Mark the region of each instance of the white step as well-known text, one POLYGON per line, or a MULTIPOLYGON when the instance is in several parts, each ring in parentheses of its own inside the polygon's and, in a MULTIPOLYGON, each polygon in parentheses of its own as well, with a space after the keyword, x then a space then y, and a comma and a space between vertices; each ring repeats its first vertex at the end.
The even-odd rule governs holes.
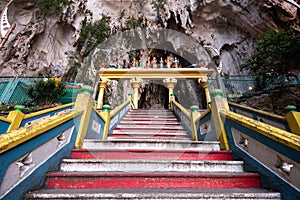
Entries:
POLYGON ((128 113, 148 113, 152 114, 159 113, 165 113, 172 114, 174 113, 170 110, 132 110, 128 113))
POLYGON ((182 141, 163 139, 153 139, 145 141, 146 140, 136 139, 119 139, 117 140, 108 141, 106 140, 102 141, 96 140, 85 140, 83 144, 83 148, 88 149, 143 149, 172 150, 220 150, 219 142, 211 141, 197 141, 199 142, 191 141, 182 141))
POLYGON ((181 125, 181 123, 179 122, 161 121, 150 121, 146 122, 142 121, 135 121, 131 120, 133 121, 122 121, 121 120, 120 125, 140 125, 142 124, 151 126, 149 125, 181 125))
POLYGON ((266 190, 260 189, 191 189, 187 188, 169 189, 153 189, 149 188, 143 189, 144 188, 132 189, 88 189, 87 190, 81 189, 45 189, 29 193, 25 195, 25 200, 29 200, 33 199, 38 200, 46 199, 57 200, 76 199, 89 200, 108 199, 113 200, 136 199, 153 199, 160 200, 181 199, 214 200, 277 200, 281 200, 281 196, 280 193, 272 192, 266 190))
POLYGON ((179 120, 173 117, 161 117, 163 118, 156 117, 144 117, 142 118, 138 116, 125 116, 123 119, 123 121, 170 121, 174 122, 173 121, 177 122, 179 120))
MULTIPOLYGON (((158 140, 164 140, 168 139, 173 141, 186 142, 192 141, 191 139, 187 138, 183 138, 169 137, 166 137, 162 138, 155 138, 158 140)), ((128 139, 126 140, 136 139, 145 141, 153 139, 153 137, 145 136, 130 136, 126 137, 122 137, 122 139, 128 139)), ((116 141, 120 139, 121 138, 115 137, 108 137, 107 140, 110 141, 116 141)))
POLYGON ((135 135, 133 136, 138 135, 136 136, 145 134, 162 135, 167 135, 182 136, 186 136, 187 134, 187 132, 186 131, 178 132, 172 132, 170 131, 169 133, 167 132, 149 131, 151 130, 145 131, 146 130, 141 131, 137 131, 123 130, 115 130, 114 129, 113 134, 122 134, 135 135))
MULTIPOLYGON (((61 171, 66 172, 106 172, 110 171, 115 172, 120 172, 133 173, 146 172, 144 173, 160 172, 164 173, 168 172, 191 173, 191 172, 202 173, 243 173, 243 161, 197 161, 175 160, 110 160, 88 159, 90 160, 82 159, 63 159, 61 166, 61 171)), ((146 159, 147 154, 145 154, 146 159)))

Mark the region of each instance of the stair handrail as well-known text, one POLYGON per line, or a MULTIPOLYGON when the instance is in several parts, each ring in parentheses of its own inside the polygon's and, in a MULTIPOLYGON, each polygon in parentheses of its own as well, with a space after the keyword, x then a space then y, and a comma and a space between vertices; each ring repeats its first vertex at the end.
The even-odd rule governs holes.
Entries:
POLYGON ((5 132, 1 131, 0 134, 6 133, 8 131, 14 130, 21 127, 26 126, 34 122, 36 122, 42 119, 51 117, 52 116, 59 114, 61 112, 63 112, 69 108, 71 109, 74 105, 74 103, 69 103, 71 104, 67 104, 56 107, 46 109, 31 113, 27 114, 22 113, 22 111, 21 110, 22 115, 16 115, 12 114, 16 111, 10 111, 9 116, 8 114, 7 118, 1 117, 0 120, 6 122, 10 122, 8 123, 12 124, 14 123, 13 127, 9 126, 9 127, 5 132))
POLYGON ((201 114, 199 112, 195 115, 191 112, 186 109, 180 104, 173 99, 170 100, 171 108, 176 116, 181 122, 186 130, 190 133, 194 141, 198 141, 197 131, 196 122, 195 124, 195 119, 199 117, 197 116, 201 114), (176 111, 176 107, 177 108, 185 115, 183 116, 179 116, 181 115, 176 111), (186 121, 184 117, 184 116, 188 119, 188 124, 186 121))
POLYGON ((202 119, 208 115, 211 111, 211 108, 208 108, 204 111, 206 112, 204 112, 195 119, 195 123, 197 123, 202 119))
POLYGON ((248 106, 242 105, 236 103, 230 102, 228 102, 231 111, 244 115, 251 118, 265 123, 290 132, 290 128, 287 120, 285 116, 282 116, 264 111, 253 108, 248 106))
POLYGON ((44 119, 39 122, 26 127, 22 127, 16 130, 11 131, 6 134, 0 135, 0 154, 9 150, 20 144, 29 140, 33 138, 58 125, 76 117, 83 113, 83 111, 72 111, 70 110, 55 116, 45 119, 44 119), (43 124, 43 127, 41 127, 41 124, 43 124))
POLYGON ((70 156, 76 140, 78 127, 84 111, 83 110, 79 111, 67 110, 67 111, 24 127, 11 131, 5 134, 0 135, 0 162, 1 166, 0 175, 0 186, 1 188, 0 199, 21 199, 22 195, 32 189, 40 186, 43 182, 43 178, 48 171, 57 169, 58 164, 63 157, 70 156))
POLYGON ((132 103, 132 99, 130 95, 128 98, 128 99, 119 106, 112 111, 108 110, 109 111, 103 111, 99 113, 100 118, 101 117, 105 124, 104 128, 103 137, 102 139, 105 140, 109 135, 112 131, 119 123, 128 112, 130 110, 132 103), (114 117, 118 117, 117 121, 115 121, 112 123, 111 123, 113 118, 116 118, 114 117), (120 116, 119 114, 123 109, 124 111, 120 116), (128 106, 129 104, 129 108, 128 106))
POLYGON ((262 177, 265 177, 263 181, 265 187, 279 190, 286 199, 294 199, 295 196, 299 195, 300 183, 298 178, 292 174, 297 174, 300 167, 300 136, 273 126, 261 122, 231 111, 229 110, 224 110, 220 109, 219 112, 224 125, 230 148, 237 159, 242 159, 250 170, 254 170, 262 175, 262 177))
POLYGON ((171 104, 172 103, 182 111, 186 116, 190 118, 190 116, 191 112, 189 111, 180 104, 174 100, 171 100, 171 104))
POLYGON ((59 110, 70 107, 74 106, 74 102, 72 103, 70 103, 54 107, 45 109, 38 111, 26 114, 25 113, 24 119, 28 119, 36 117, 40 115, 46 114, 51 112, 59 110))

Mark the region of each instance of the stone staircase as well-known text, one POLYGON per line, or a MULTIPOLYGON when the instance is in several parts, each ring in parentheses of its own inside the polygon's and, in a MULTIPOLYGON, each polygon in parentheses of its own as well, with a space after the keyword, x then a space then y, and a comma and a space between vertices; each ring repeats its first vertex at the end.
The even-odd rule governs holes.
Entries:
POLYGON ((60 172, 52 172, 47 175, 43 189, 27 193, 24 199, 146 199, 282 199, 280 194, 262 189, 259 175, 255 173, 248 173, 243 171, 243 161, 232 161, 232 155, 230 151, 220 150, 219 142, 196 142, 192 141, 180 123, 170 111, 164 110, 136 110, 130 112, 111 134, 106 141, 94 140, 86 140, 83 149, 73 149, 72 158, 62 160, 60 172))

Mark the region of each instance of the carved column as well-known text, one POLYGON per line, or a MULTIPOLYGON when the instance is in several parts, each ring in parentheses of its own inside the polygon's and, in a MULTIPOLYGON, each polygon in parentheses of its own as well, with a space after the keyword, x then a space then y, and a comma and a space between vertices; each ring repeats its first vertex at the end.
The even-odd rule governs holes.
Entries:
POLYGON ((131 86, 132 86, 134 90, 133 95, 133 102, 135 109, 138 109, 138 101, 139 91, 139 87, 142 85, 143 81, 141 78, 133 78, 130 80, 131 86))
POLYGON ((200 76, 198 80, 199 83, 202 88, 204 89, 207 103, 207 107, 209 107, 209 103, 211 102, 211 98, 210 97, 208 85, 207 80, 208 82, 208 77, 206 76, 200 76))
POLYGON ((163 80, 163 82, 168 89, 169 91, 169 103, 170 103, 172 96, 174 93, 174 88, 177 82, 177 80, 173 78, 167 78, 163 80))
POLYGON ((107 87, 110 83, 110 79, 104 78, 102 78, 99 83, 99 91, 97 105, 97 109, 102 109, 104 96, 104 92, 107 87))

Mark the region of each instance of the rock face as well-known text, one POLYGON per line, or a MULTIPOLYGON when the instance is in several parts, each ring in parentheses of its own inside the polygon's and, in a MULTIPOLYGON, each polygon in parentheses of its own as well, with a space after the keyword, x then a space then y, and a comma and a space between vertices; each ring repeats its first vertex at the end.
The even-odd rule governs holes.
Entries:
MULTIPOLYGON (((245 0, 241 1, 235 0, 226 1, 212 0, 167 0, 163 1, 159 0, 124 1, 116 2, 93 0, 88 1, 82 0, 73 0, 70 6, 65 6, 62 16, 58 16, 46 14, 39 8, 35 0, 15 0, 9 9, 9 22, 16 22, 16 27, 5 46, 1 51, 1 57, 0 61, 1 69, 0 75, 36 75, 46 67, 53 65, 59 66, 64 70, 69 69, 67 51, 77 51, 73 46, 78 38, 82 20, 87 17, 94 21, 100 19, 103 14, 111 17, 110 25, 112 33, 126 29, 126 19, 134 18, 143 20, 139 26, 170 28, 184 33, 198 41, 203 46, 214 56, 220 56, 222 63, 222 72, 226 74, 240 74, 238 67, 242 58, 250 55, 253 50, 253 39, 272 28, 276 29, 288 26, 300 31, 298 12, 298 1, 286 0, 287 1, 271 0, 258 1, 252 0, 245 0)), ((3 8, 8 1, 1 1, 0 8, 3 8)))
POLYGON ((297 107, 299 112, 300 104, 300 88, 299 84, 294 86, 287 86, 282 88, 269 90, 270 91, 256 93, 255 92, 253 96, 247 96, 236 101, 237 103, 255 108, 261 110, 268 112, 274 113, 280 115, 285 115, 285 111, 284 108, 289 105, 293 105, 297 107))
MULTIPOLYGON (((225 1, 215 0, 152 0, 128 1, 74 0, 68 5, 62 6, 62 11, 60 15, 49 13, 39 7, 36 0, 15 0, 8 10, 9 23, 16 23, 16 28, 10 36, 4 47, 0 52, 0 76, 34 76, 45 73, 47 67, 56 66, 66 72, 72 64, 69 55, 80 54, 76 48, 76 44, 84 21, 96 21, 107 15, 110 20, 111 35, 137 27, 155 29, 170 29, 185 35, 185 37, 173 37, 169 36, 168 43, 163 45, 172 47, 181 59, 183 65, 191 64, 203 58, 209 63, 212 59, 218 67, 219 72, 230 75, 246 74, 238 69, 242 59, 249 56, 253 51, 253 43, 259 34, 263 34, 270 29, 292 28, 300 32, 299 19, 299 1, 294 0, 265 0, 261 1, 253 0, 229 0, 225 1), (202 47, 201 54, 197 54, 197 50, 192 50, 194 45, 202 47)), ((110 60, 128 65, 129 59, 128 51, 134 49, 133 45, 125 46, 131 41, 116 40, 118 48, 125 51, 115 52, 110 60)), ((84 74, 90 77, 94 77, 99 63, 88 61, 87 70, 84 74)), ((145 63, 149 54, 156 50, 143 48, 143 59, 145 63)), ((157 41, 158 35, 145 33, 149 41, 157 41)), ((9 0, 0 2, 1 11, 9 0)))

